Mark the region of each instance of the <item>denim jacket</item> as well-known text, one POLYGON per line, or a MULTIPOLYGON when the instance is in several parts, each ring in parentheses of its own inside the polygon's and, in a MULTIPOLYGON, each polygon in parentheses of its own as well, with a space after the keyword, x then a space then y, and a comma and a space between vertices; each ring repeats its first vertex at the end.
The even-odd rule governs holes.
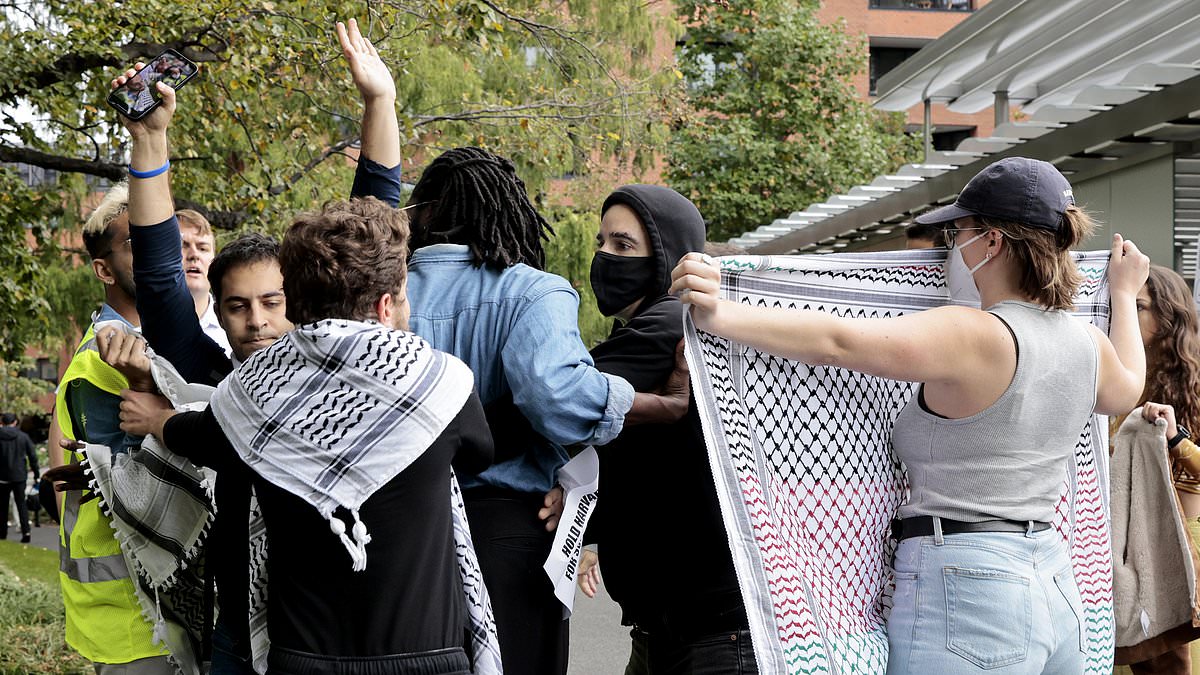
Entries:
POLYGON ((521 264, 503 270, 473 266, 467 245, 437 244, 415 250, 409 262, 407 295, 411 308, 410 328, 440 350, 453 354, 468 364, 474 373, 476 390, 485 406, 511 392, 516 406, 553 446, 534 449, 519 457, 498 463, 477 476, 462 476, 463 487, 493 486, 524 492, 544 492, 553 487, 558 468, 568 460, 562 445, 579 443, 603 445, 619 435, 635 391, 624 379, 598 372, 578 332, 578 296, 565 279, 521 264))

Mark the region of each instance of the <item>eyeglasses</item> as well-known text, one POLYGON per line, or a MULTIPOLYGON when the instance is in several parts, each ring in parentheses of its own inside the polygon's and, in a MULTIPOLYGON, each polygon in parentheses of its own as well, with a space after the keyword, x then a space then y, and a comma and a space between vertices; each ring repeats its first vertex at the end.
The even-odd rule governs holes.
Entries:
POLYGON ((955 244, 958 232, 982 230, 986 228, 980 227, 958 228, 950 226, 943 229, 943 237, 946 248, 952 248, 955 244))
POLYGON ((98 259, 106 258, 114 252, 118 246, 128 249, 131 247, 131 238, 127 238, 119 244, 108 249, 104 254, 97 256, 97 260, 98 259))

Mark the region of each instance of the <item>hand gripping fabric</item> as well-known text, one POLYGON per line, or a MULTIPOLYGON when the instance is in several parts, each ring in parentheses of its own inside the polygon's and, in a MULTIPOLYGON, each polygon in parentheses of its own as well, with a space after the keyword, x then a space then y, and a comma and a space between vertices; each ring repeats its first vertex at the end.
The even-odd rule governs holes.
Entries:
MULTIPOLYGON (((113 453, 108 447, 92 444, 85 446, 83 464, 104 513, 108 515, 129 569, 136 570, 135 594, 147 620, 154 625, 154 640, 166 648, 179 671, 185 675, 198 675, 201 671, 201 648, 205 618, 204 540, 215 513, 212 490, 214 473, 164 449, 154 437, 146 437, 139 448, 127 453, 113 453)), ((213 388, 187 383, 167 361, 148 350, 157 386, 178 410, 204 409, 213 388)))
MULTIPOLYGON (((885 674, 887 658, 886 624, 894 583, 890 564, 894 546, 888 527, 907 490, 903 469, 890 448, 890 430, 916 386, 829 367, 812 367, 769 355, 697 330, 688 320, 686 352, 721 507, 749 620, 760 673, 885 674)), ((851 317, 890 317, 947 304, 943 272, 944 250, 771 257, 742 256, 721 258, 723 297, 753 306, 814 309, 851 317)), ((1088 674, 1111 673, 1113 653, 1112 565, 1109 538, 1107 423, 1095 415, 1080 435, 1063 481, 1054 526, 1068 546, 1085 608, 1088 674)), ((1107 251, 1075 254, 1085 280, 1076 299, 1076 314, 1108 330, 1107 251)))

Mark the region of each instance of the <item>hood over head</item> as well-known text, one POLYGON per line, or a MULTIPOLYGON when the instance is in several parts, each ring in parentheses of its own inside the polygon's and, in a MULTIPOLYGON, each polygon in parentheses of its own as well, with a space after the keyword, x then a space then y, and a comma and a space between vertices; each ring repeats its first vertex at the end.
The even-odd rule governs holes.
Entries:
POLYGON ((668 187, 642 184, 633 184, 620 187, 605 199, 601 211, 601 216, 614 204, 624 204, 635 212, 647 231, 656 263, 655 283, 646 297, 651 298, 667 294, 671 282, 671 272, 682 256, 691 251, 703 251, 706 232, 704 220, 695 205, 683 195, 668 187))

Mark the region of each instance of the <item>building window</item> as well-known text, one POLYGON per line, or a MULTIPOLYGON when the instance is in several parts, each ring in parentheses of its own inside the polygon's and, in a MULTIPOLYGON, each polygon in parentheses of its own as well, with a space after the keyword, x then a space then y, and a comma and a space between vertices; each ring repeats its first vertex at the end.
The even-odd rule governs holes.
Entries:
POLYGON ((877 81, 917 52, 920 48, 909 47, 875 46, 871 45, 869 49, 869 95, 876 95, 877 81))
POLYGON ((933 149, 937 151, 954 151, 965 140, 975 135, 975 126, 942 125, 934 126, 931 140, 933 149))
POLYGON ((974 10, 974 0, 868 0, 868 8, 873 9, 953 11, 969 12, 974 10))
MULTIPOLYGON (((976 126, 967 125, 938 124, 931 129, 931 143, 933 151, 953 151, 965 140, 976 135, 976 126)), ((923 134, 923 127, 919 124, 907 124, 905 128, 905 132, 914 136, 919 140, 923 134)))
POLYGON ((58 371, 56 362, 48 358, 37 358, 36 360, 29 363, 29 367, 21 369, 19 373, 21 377, 28 379, 39 379, 54 383, 58 382, 58 371))

